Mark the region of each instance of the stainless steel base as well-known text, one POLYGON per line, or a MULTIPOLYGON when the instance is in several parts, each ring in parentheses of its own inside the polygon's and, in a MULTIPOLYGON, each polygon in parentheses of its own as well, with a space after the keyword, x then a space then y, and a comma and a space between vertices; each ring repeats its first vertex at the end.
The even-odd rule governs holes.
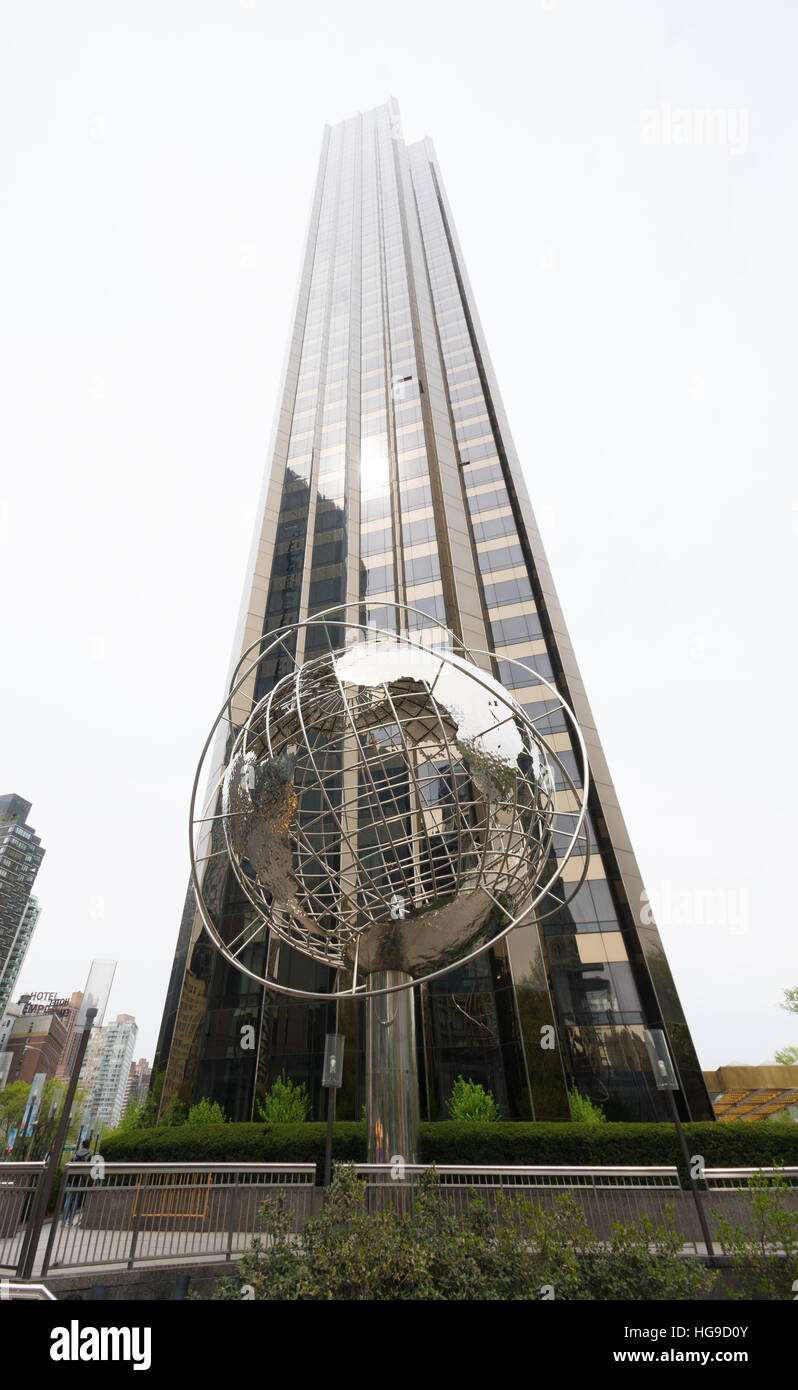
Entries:
MULTIPOLYGON (((374 1163, 415 1162, 419 1119, 419 1101, 413 988, 408 988, 392 994, 369 998, 367 1002, 367 1050, 366 1065, 368 1161, 374 1163)), ((411 980, 411 976, 399 971, 381 971, 367 976, 367 989, 380 989, 411 980)))

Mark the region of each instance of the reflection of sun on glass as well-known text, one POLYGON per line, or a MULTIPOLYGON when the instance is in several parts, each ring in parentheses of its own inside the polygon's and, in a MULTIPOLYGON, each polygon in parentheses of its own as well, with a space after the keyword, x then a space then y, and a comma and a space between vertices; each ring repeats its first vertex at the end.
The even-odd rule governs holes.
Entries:
POLYGON ((362 440, 361 448, 360 476, 362 493, 376 490, 388 485, 388 468, 387 445, 384 437, 371 439, 367 438, 362 440))

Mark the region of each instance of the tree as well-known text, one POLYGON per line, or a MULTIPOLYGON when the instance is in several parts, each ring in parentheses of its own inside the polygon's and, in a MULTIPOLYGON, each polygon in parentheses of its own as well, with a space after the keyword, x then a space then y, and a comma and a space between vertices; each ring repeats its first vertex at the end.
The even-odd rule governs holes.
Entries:
POLYGON ((5 1087, 0 1094, 0 1128, 3 1138, 3 1149, 5 1150, 11 1129, 18 1129, 24 1116, 30 1090, 30 1083, 16 1081, 5 1087))
POLYGON ((189 1109, 187 1119, 188 1125, 196 1125, 218 1123, 224 1123, 228 1120, 222 1107, 217 1103, 212 1103, 208 1098, 203 1097, 200 1102, 189 1109))
MULTIPOLYGON (((798 1062, 798 1047, 789 1045, 774 1054, 776 1062, 785 1065, 791 1065, 798 1062)), ((798 986, 783 990, 784 1001, 780 1006, 786 1011, 798 1014, 798 986)))
POLYGON ((160 1122, 162 1126, 170 1127, 185 1124, 187 1120, 187 1108, 184 1102, 176 1095, 168 1104, 164 1111, 160 1122))
POLYGON ((262 1100, 257 1101, 257 1109, 262 1119, 268 1123, 299 1123, 307 1121, 310 1110, 310 1099, 304 1083, 294 1084, 283 1072, 266 1091, 262 1100))
POLYGON ((138 1122, 135 1128, 146 1128, 158 1126, 158 1110, 163 1081, 162 1076, 158 1087, 151 1086, 145 1099, 140 1105, 138 1112, 138 1122))
POLYGON ((597 1123, 606 1122, 606 1117, 601 1106, 593 1102, 586 1096, 581 1093, 574 1084, 568 1094, 572 1121, 583 1123, 597 1123))
POLYGON ((143 1127, 141 1121, 142 1107, 138 1102, 134 1101, 129 1105, 127 1110, 116 1130, 115 1133, 123 1133, 138 1129, 143 1127))
POLYGON ((484 1089, 482 1085, 458 1075, 454 1083, 451 1095, 447 1103, 447 1110, 452 1120, 471 1122, 494 1122, 500 1118, 500 1110, 492 1092, 484 1089))
MULTIPOLYGON (((56 1136, 67 1087, 67 1082, 57 1079, 51 1078, 45 1082, 42 1092, 29 1156, 31 1160, 38 1160, 47 1156, 56 1136)), ((72 1105, 72 1119, 65 1138, 65 1147, 77 1140, 86 1094, 85 1088, 77 1088, 72 1105)))

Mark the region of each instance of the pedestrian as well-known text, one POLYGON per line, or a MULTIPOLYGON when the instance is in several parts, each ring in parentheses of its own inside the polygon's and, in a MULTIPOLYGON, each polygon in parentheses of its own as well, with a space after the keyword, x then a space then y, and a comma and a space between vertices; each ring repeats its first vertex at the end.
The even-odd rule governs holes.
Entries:
MULTIPOLYGON (((88 1178, 82 1174, 74 1180, 72 1186, 68 1191, 62 1218, 65 1225, 70 1224, 79 1211, 84 1201, 84 1192, 77 1190, 85 1188, 88 1184, 88 1178)), ((79 1142, 73 1157, 73 1162, 90 1163, 92 1156, 91 1149, 87 1140, 83 1137, 79 1142)))

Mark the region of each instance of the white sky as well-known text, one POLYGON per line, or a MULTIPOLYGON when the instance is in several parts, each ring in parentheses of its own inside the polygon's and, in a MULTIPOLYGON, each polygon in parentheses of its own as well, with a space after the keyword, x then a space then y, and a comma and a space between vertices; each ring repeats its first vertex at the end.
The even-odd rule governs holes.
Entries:
POLYGON ((407 139, 434 138, 497 373, 600 734, 703 1065, 762 1061, 798 1035, 798 1022, 779 1009, 782 988, 798 983, 795 911, 794 603, 798 517, 794 432, 798 112, 793 79, 798 21, 789 3, 566 0, 275 4, 260 0, 7 0, 0 23, 0 392, 2 596, 0 789, 25 795, 48 852, 35 888, 44 908, 19 988, 81 989, 93 955, 120 960, 108 1013, 133 1012, 142 1026, 136 1054, 152 1057, 187 883, 187 806, 196 760, 222 695, 324 124, 397 96, 407 139), (725 141, 706 144, 696 112, 725 112, 725 141))

